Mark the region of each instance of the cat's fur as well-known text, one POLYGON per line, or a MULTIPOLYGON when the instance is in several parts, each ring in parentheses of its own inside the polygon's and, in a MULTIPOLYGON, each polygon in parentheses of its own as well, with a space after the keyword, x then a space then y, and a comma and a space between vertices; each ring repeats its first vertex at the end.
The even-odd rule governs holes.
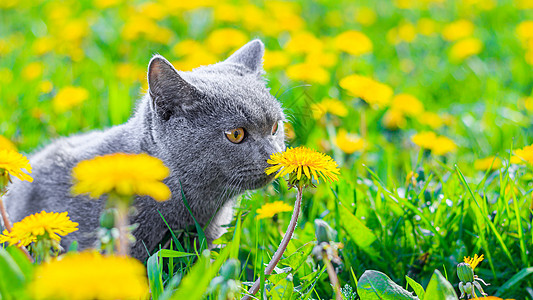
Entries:
POLYGON ((102 131, 95 131, 58 140, 30 157, 34 179, 34 183, 15 181, 10 187, 5 200, 11 220, 15 223, 28 215, 42 210, 58 212, 68 211, 71 220, 79 223, 79 230, 63 238, 62 245, 66 247, 76 239, 82 249, 95 246, 99 217, 105 203, 104 199, 93 200, 85 196, 72 197, 71 192, 72 183, 71 170, 78 162, 102 155, 119 152, 132 153, 146 153, 159 158, 170 168, 171 174, 165 181, 172 193, 172 198, 165 202, 157 202, 149 197, 137 197, 135 201, 137 212, 130 221, 140 226, 133 232, 137 240, 132 249, 132 256, 144 260, 148 254, 145 249, 154 250, 168 230, 158 211, 173 229, 182 229, 194 223, 181 198, 180 183, 194 215, 201 226, 205 226, 218 211, 205 232, 210 242, 221 234, 220 224, 226 224, 231 220, 234 197, 247 190, 261 188, 273 179, 264 172, 270 154, 284 150, 283 113, 280 103, 270 94, 263 77, 262 61, 264 46, 260 40, 252 40, 223 62, 198 68, 190 72, 177 72, 163 56, 155 55, 149 63, 148 72, 149 91, 137 106, 136 112, 127 123, 102 131), (244 127, 247 135, 240 144, 229 142, 224 131, 244 127), (275 135, 271 133, 273 125, 278 121, 280 127, 275 135))

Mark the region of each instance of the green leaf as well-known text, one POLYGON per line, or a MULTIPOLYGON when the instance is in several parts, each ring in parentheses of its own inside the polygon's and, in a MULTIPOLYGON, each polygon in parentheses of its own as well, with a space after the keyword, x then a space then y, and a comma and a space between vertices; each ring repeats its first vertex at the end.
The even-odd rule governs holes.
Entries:
POLYGON ((512 277, 505 283, 499 288, 495 294, 495 296, 499 296, 503 295, 506 291, 512 288, 521 281, 529 275, 533 273, 533 267, 528 267, 530 268, 525 268, 520 271, 512 277))
POLYGON ((343 226, 343 227, 354 242, 364 251, 368 254, 372 256, 376 256, 377 252, 372 250, 371 245, 378 239, 371 230, 363 224, 364 223, 351 213, 347 208, 340 204, 339 208, 340 218, 340 222, 343 226))
POLYGON ((167 249, 162 249, 157 252, 153 255, 159 254, 160 257, 167 258, 171 258, 169 257, 175 258, 191 256, 195 256, 197 254, 187 253, 188 252, 183 252, 167 249))
POLYGON ((294 271, 298 270, 301 265, 306 261, 308 257, 311 253, 314 246, 314 242, 310 242, 305 244, 296 250, 296 251, 280 261, 278 265, 285 265, 290 267, 294 271))
POLYGON ((0 248, 0 299, 25 299, 24 292, 26 284, 28 283, 32 276, 33 270, 33 266, 24 253, 18 248, 10 246, 6 249, 0 248))
POLYGON ((420 299, 401 287, 394 282, 386 275, 378 271, 370 270, 366 270, 359 279, 357 287, 357 292, 361 300, 417 300, 420 299))
POLYGON ((290 281, 288 276, 284 276, 286 277, 278 284, 274 287, 270 293, 271 297, 272 300, 287 300, 291 299, 292 296, 294 291, 294 284, 291 280, 290 281))
POLYGON ((434 273, 431 278, 426 290, 425 298, 433 300, 459 300, 452 286, 437 269, 434 273))
POLYGON ((149 285, 152 297, 152 299, 156 300, 160 297, 163 292, 163 277, 162 279, 163 274, 162 270, 160 253, 161 249, 159 251, 150 256, 147 261, 147 272, 149 281, 149 285))
POLYGON ((417 282, 406 275, 405 277, 409 286, 411 286, 415 292, 417 296, 421 299, 424 299, 425 295, 425 292, 423 287, 417 282))
POLYGON ((186 198, 183 189, 181 185, 181 180, 180 183, 180 187, 182 198, 182 200, 184 204, 192 218, 196 227, 200 245, 200 252, 207 248, 207 241, 204 230, 202 228, 199 224, 194 216, 186 198))

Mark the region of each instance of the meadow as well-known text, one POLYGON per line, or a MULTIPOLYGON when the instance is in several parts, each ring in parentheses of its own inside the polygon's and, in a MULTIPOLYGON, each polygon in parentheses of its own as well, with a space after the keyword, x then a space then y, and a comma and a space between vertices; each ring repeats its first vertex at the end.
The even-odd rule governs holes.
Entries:
MULTIPOLYGON (((288 147, 304 146, 328 155, 339 165, 338 181, 317 183, 303 191, 301 212, 293 238, 273 275, 261 275, 286 231, 297 193, 281 177, 265 188, 242 195, 233 223, 217 243, 224 246, 208 252, 202 242, 202 228, 190 234, 174 233, 169 246, 133 268, 123 286, 115 285, 112 277, 88 263, 78 263, 71 273, 50 271, 48 281, 38 282, 47 262, 30 264, 16 247, 0 248, 0 299, 66 298, 139 299, 202 299, 240 299, 257 278, 262 282, 258 299, 423 299, 459 299, 458 265, 467 257, 484 256, 473 272, 490 285, 482 286, 489 299, 533 299, 533 1, 509 0, 279 1, 151 1, 95 0, 34 1, 1 0, 0 11, 0 150, 8 147, 28 155, 59 137, 125 123, 147 89, 146 70, 152 54, 161 54, 182 71, 217 62, 256 37, 265 43, 264 67, 271 93, 281 102, 288 120, 285 126, 288 147), (86 290, 103 291, 98 297, 85 295, 77 282, 60 285, 76 273, 85 274, 86 290), (139 287, 137 294, 105 294, 119 287, 127 291, 139 287), (336 275, 339 285, 331 284, 336 275)), ((108 261, 108 265, 120 270, 120 261, 108 261)))

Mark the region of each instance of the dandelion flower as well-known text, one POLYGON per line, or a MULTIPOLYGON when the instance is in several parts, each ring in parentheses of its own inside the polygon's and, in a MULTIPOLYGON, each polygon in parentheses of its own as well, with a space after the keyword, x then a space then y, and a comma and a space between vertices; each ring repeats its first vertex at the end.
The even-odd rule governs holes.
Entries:
POLYGON ((517 164, 522 163, 526 163, 533 164, 533 144, 531 145, 523 147, 525 148, 515 150, 515 155, 511 157, 511 163, 517 164))
POLYGON ((1 135, 0 136, 0 150, 5 149, 11 150, 13 151, 17 151, 17 149, 13 142, 5 137, 1 135))
POLYGON ((467 38, 462 40, 461 40, 456 43, 451 47, 449 55, 451 60, 456 62, 460 62, 469 57, 480 53, 483 47, 482 41, 476 38, 467 38))
POLYGON ((81 87, 68 86, 61 89, 55 96, 52 101, 54 109, 57 113, 62 113, 67 111, 79 105, 83 102, 88 99, 89 94, 87 90, 81 87))
POLYGON ((35 299, 70 299, 74 300, 91 299, 145 299, 148 291, 145 267, 138 260, 125 256, 105 256, 92 251, 73 254, 70 253, 48 263, 44 263, 36 268, 33 282, 29 285, 35 299))
POLYGON ((13 225, 11 232, 4 230, 0 238, 0 243, 8 242, 12 245, 21 246, 27 246, 42 237, 47 237, 60 243, 61 237, 59 236, 65 236, 70 233, 78 230, 78 223, 71 221, 67 212, 58 213, 54 212, 47 213, 43 211, 29 216, 28 216, 13 225))
POLYGON ((28 65, 24 67, 21 73, 23 77, 24 78, 29 81, 33 80, 41 76, 43 72, 44 67, 43 63, 39 62, 33 62, 28 64, 28 65))
POLYGON ((365 143, 363 139, 354 134, 349 133, 344 129, 340 129, 335 139, 335 143, 344 153, 351 154, 357 151, 361 151, 364 147, 365 143))
POLYGON ((329 182, 337 181, 338 179, 336 174, 339 174, 338 164, 331 158, 327 155, 305 147, 299 147, 295 148, 290 148, 283 152, 273 153, 267 162, 273 166, 269 167, 265 170, 268 175, 278 171, 275 177, 282 177, 287 174, 294 176, 293 180, 290 180, 291 184, 302 179, 302 173, 310 182, 313 178, 318 182, 320 177, 329 182))
POLYGON ((434 143, 431 148, 433 154, 438 155, 444 155, 448 153, 453 152, 457 149, 457 146, 454 141, 444 136, 440 136, 438 137, 437 137, 434 143))
POLYGON ((348 110, 345 104, 338 99, 326 98, 319 103, 315 103, 311 105, 311 109, 312 113, 314 119, 317 120, 323 117, 327 113, 329 113, 341 117, 346 117, 348 114, 348 110))
POLYGON ((493 156, 492 156, 484 158, 480 159, 479 159, 474 162, 474 167, 476 170, 485 171, 489 169, 493 170, 498 169, 502 166, 502 162, 501 159, 493 156))
POLYGON ((161 181, 169 175, 169 169, 157 158, 144 154, 135 154, 115 153, 80 162, 77 166, 73 168, 73 176, 75 183, 72 189, 74 194, 84 194, 88 193, 92 198, 97 198, 106 193, 114 191, 119 194, 128 196, 135 195, 145 195, 150 196, 158 201, 163 201, 170 198, 171 193, 168 187, 161 181))
POLYGON ((467 20, 458 20, 445 26, 442 31, 442 35, 445 40, 450 41, 454 41, 471 36, 473 34, 475 26, 471 21, 467 20))
POLYGON ((305 62, 304 63, 300 63, 289 66, 286 70, 287 77, 293 80, 299 80, 309 82, 311 83, 324 84, 328 83, 331 75, 327 70, 317 64, 305 62))
POLYGON ((357 56, 368 53, 372 52, 373 46, 372 42, 366 35, 361 32, 354 30, 351 30, 343 32, 334 38, 334 47, 339 50, 355 56, 357 56))
POLYGON ((393 94, 393 90, 387 85, 376 81, 368 77, 354 74, 345 77, 340 80, 339 84, 342 88, 346 90, 353 96, 361 98, 369 104, 380 106, 388 105, 393 94))
POLYGON ((391 107, 396 110, 404 113, 409 116, 417 116, 423 113, 424 107, 422 103, 415 97, 409 94, 402 93, 394 96, 391 103, 391 107))
POLYGON ((292 206, 289 205, 281 201, 276 201, 272 203, 267 203, 265 204, 260 208, 256 210, 257 215, 257 219, 260 219, 271 218, 275 215, 282 212, 287 212, 292 211, 292 206))
POLYGON ((437 137, 437 136, 434 132, 426 131, 425 132, 421 132, 416 134, 411 137, 412 142, 422 148, 427 149, 431 149, 433 144, 437 137))
POLYGON ((6 171, 7 173, 20 179, 20 180, 32 182, 33 178, 29 175, 23 172, 22 169, 25 169, 28 173, 32 173, 32 169, 28 159, 21 154, 15 151, 8 149, 0 149, 0 170, 2 169, 6 171))
POLYGON ((471 269, 475 269, 480 262, 483 261, 484 257, 484 255, 478 256, 476 253, 473 258, 468 257, 464 257, 464 262, 468 264, 473 268, 471 269))
POLYGON ((248 37, 244 32, 237 29, 229 28, 222 28, 214 31, 210 33, 206 39, 206 43, 208 48, 215 53, 223 53, 228 51, 233 50, 244 44, 248 41, 248 37))

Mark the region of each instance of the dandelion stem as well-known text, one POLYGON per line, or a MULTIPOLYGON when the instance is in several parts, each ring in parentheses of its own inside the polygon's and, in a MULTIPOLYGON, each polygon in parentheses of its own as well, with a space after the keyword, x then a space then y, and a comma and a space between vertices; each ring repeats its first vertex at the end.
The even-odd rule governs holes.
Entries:
POLYGON ((342 300, 338 278, 332 264, 330 260, 325 256, 324 259, 324 263, 326 264, 327 272, 336 295, 336 300, 342 300))
MULTIPOLYGON (((303 188, 302 186, 298 186, 298 191, 296 200, 294 206, 294 208, 290 223, 278 249, 265 269, 264 274, 266 275, 270 275, 280 260, 289 243, 291 239, 297 224, 298 217, 299 217, 302 198, 303 188)), ((260 283, 260 278, 258 278, 248 292, 250 294, 245 296, 241 299, 245 300, 249 300, 252 296, 256 294, 259 289, 260 283)))
POLYGON ((8 217, 3 201, 0 196, 0 212, 4 226, 7 230, 9 232, 11 232, 12 228, 11 224, 8 217))
POLYGON ((117 215, 116 226, 119 231, 119 241, 117 247, 117 251, 118 255, 125 256, 129 255, 129 242, 128 237, 129 239, 128 224, 128 204, 124 201, 117 201, 117 215))

